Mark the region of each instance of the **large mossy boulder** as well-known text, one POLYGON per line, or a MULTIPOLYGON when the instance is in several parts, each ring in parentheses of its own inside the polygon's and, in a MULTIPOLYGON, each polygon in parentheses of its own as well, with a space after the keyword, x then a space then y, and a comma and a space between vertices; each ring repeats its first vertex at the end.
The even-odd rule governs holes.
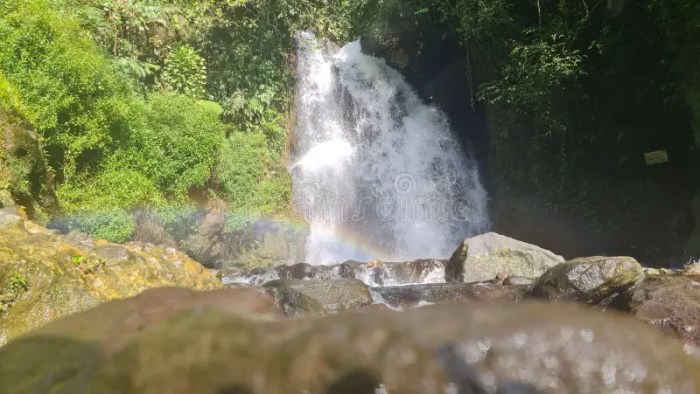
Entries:
POLYGON ((379 310, 345 313, 323 317, 274 320, 256 315, 270 303, 253 290, 243 295, 202 295, 185 302, 173 301, 163 312, 157 305, 168 300, 168 295, 143 294, 138 301, 123 301, 105 304, 91 311, 62 320, 17 339, 0 349, 0 386, 18 394, 42 392, 71 393, 199 393, 203 394, 248 393, 372 394, 380 392, 411 394, 442 394, 451 382, 456 393, 603 393, 624 392, 647 393, 696 393, 700 387, 700 361, 684 352, 680 344, 630 317, 584 309, 577 306, 546 303, 497 304, 443 304, 400 313, 379 310), (248 300, 228 307, 230 301, 244 297, 248 300))
POLYGON ((589 303, 601 303, 611 301, 613 297, 622 293, 645 278, 644 270, 636 260, 630 257, 587 257, 572 260, 549 269, 537 279, 532 291, 533 296, 559 300, 584 302, 589 303))
POLYGON ((449 282, 477 282, 491 280, 500 274, 508 276, 538 277, 548 269, 556 265, 564 262, 564 258, 540 247, 523 242, 492 232, 466 239, 453 254, 445 268, 445 279, 449 282))
POLYGON ((107 301, 133 296, 147 289, 166 286, 175 286, 201 290, 221 288, 220 280, 201 265, 175 250, 146 244, 113 245, 102 241, 95 241, 86 236, 61 236, 54 230, 48 230, 9 212, 0 213, 0 345, 27 331, 69 314, 83 311, 107 301))

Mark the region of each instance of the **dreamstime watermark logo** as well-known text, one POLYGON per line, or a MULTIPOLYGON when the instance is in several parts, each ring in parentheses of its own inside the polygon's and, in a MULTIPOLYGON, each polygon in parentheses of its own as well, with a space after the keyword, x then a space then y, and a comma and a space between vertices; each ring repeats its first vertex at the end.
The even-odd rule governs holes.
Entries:
POLYGON ((400 194, 404 194, 409 193, 415 190, 416 184, 416 180, 411 174, 403 173, 395 177, 393 184, 396 192, 400 194))
POLYGON ((460 223, 475 226, 485 225, 488 220, 484 213, 485 207, 477 201, 471 201, 468 191, 462 194, 455 192, 457 185, 446 186, 440 190, 422 185, 419 179, 408 173, 402 173, 395 176, 387 189, 381 188, 359 187, 354 190, 370 190, 364 194, 344 194, 330 190, 321 197, 315 196, 306 204, 301 204, 304 215, 308 218, 316 218, 336 222, 359 222, 368 221, 434 224, 456 224, 460 223))

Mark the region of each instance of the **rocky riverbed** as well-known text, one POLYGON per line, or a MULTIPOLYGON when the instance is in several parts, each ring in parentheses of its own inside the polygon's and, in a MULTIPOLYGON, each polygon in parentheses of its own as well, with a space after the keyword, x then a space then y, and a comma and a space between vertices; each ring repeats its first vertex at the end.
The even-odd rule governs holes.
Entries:
POLYGON ((123 393, 589 393, 612 392, 657 393, 695 393, 700 391, 700 269, 698 264, 679 271, 645 269, 631 257, 586 257, 567 261, 552 252, 492 232, 465 240, 449 259, 402 262, 348 262, 332 266, 293 264, 268 269, 230 270, 223 276, 207 269, 175 249, 143 243, 112 245, 78 234, 61 235, 24 219, 20 210, 0 209, 0 276, 1 290, 0 332, 8 343, 0 348, 0 393, 123 393))

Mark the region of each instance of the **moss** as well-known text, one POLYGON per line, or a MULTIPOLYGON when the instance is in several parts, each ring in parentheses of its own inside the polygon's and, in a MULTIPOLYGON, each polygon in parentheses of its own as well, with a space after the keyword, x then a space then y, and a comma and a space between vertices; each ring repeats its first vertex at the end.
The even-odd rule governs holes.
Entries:
POLYGON ((97 256, 97 249, 109 244, 102 242, 93 242, 93 247, 70 243, 67 239, 31 222, 21 222, 10 227, 0 228, 0 303, 0 326, 0 345, 4 344, 7 340, 55 319, 91 308, 106 301, 130 297, 150 288, 172 286, 204 290, 220 288, 221 282, 200 264, 177 252, 153 246, 128 245, 124 247, 127 258, 123 259, 106 260, 97 256))
POLYGON ((4 314, 20 296, 28 290, 28 281, 25 276, 18 272, 14 272, 3 281, 3 285, 0 288, 0 315, 4 314))

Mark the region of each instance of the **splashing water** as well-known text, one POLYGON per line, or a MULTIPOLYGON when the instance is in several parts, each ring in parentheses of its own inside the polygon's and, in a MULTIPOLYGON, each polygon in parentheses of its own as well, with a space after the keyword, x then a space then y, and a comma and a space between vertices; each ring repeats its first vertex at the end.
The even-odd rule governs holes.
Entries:
POLYGON ((380 59, 363 54, 358 40, 341 48, 316 39, 310 32, 297 35, 298 48, 296 120, 291 171, 294 185, 294 201, 310 225, 306 262, 310 264, 329 264, 350 260, 408 260, 426 257, 446 258, 465 237, 487 231, 489 224, 486 209, 486 194, 480 183, 477 169, 451 132, 446 117, 438 110, 423 103, 399 73, 380 59))

